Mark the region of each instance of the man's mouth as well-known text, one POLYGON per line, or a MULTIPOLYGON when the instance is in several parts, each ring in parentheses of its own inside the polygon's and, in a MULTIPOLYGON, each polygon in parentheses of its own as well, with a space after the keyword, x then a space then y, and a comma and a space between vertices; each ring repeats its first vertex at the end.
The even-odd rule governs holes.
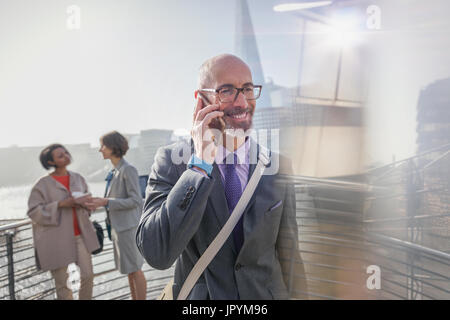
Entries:
POLYGON ((247 115, 249 113, 250 109, 248 108, 243 109, 239 108, 240 109, 236 109, 230 110, 225 112, 225 116, 227 116, 234 119, 244 119, 247 115))

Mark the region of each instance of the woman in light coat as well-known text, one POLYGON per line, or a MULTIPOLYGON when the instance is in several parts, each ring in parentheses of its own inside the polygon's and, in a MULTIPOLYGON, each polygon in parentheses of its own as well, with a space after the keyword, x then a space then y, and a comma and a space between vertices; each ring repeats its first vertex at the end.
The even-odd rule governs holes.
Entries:
POLYGON ((126 138, 116 131, 113 131, 101 137, 100 142, 101 146, 99 152, 101 152, 104 159, 109 159, 114 168, 110 173, 104 198, 94 198, 86 205, 92 210, 102 206, 106 207, 108 219, 111 227, 111 239, 113 243, 114 255, 116 267, 120 273, 128 275, 129 284, 132 298, 134 300, 145 300, 147 287, 145 276, 141 269, 143 264, 143 259, 137 247, 135 237, 136 232, 142 212, 143 201, 140 188, 138 171, 123 158, 129 148, 126 138))
POLYGON ((92 296, 94 276, 91 257, 91 253, 100 247, 95 229, 89 218, 90 212, 84 207, 86 202, 90 197, 88 193, 88 187, 84 179, 80 174, 67 170, 67 166, 71 163, 71 157, 65 146, 58 144, 53 144, 43 149, 40 155, 40 161, 45 169, 55 168, 53 172, 39 179, 32 189, 29 197, 27 214, 32 221, 33 236, 37 268, 46 271, 50 271, 55 281, 57 299, 73 300, 72 291, 67 284, 68 277, 67 268, 69 264, 74 263, 78 266, 80 274, 79 300, 90 300, 92 296), (75 199, 73 194, 84 195, 75 199))

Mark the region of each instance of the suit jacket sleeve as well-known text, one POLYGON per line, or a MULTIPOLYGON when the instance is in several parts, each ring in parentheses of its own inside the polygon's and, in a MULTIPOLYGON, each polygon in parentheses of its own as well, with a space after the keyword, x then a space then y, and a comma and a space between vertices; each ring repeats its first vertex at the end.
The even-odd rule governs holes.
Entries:
POLYGON ((122 173, 126 190, 128 197, 126 198, 108 198, 108 208, 117 212, 124 210, 136 208, 142 206, 142 201, 139 182, 139 176, 137 170, 132 166, 126 166, 122 173))
POLYGON ((27 214, 33 222, 45 226, 55 226, 59 225, 60 219, 61 211, 58 207, 58 201, 50 201, 45 197, 43 188, 38 184, 32 188, 29 198, 28 203, 28 209, 27 214))
MULTIPOLYGON (((83 189, 83 193, 89 193, 89 188, 87 183, 83 176, 79 175, 79 176, 81 180, 81 184, 83 189)), ((92 213, 92 211, 91 211, 86 208, 84 208, 88 214, 89 216, 90 217, 92 213)))
POLYGON ((296 201, 294 184, 289 181, 283 183, 286 187, 283 211, 280 226, 280 231, 278 236, 276 248, 282 269, 283 278, 291 298, 298 299, 308 299, 307 292, 308 292, 304 265, 299 251, 298 238, 298 227, 296 219, 296 201))
POLYGON ((160 148, 157 153, 149 176, 144 207, 144 211, 137 229, 136 238, 137 245, 142 255, 151 266, 158 269, 168 269, 181 254, 198 229, 205 210, 207 201, 213 185, 213 179, 205 176, 200 173, 190 169, 186 170, 179 176, 175 166, 172 162, 170 149, 160 148))

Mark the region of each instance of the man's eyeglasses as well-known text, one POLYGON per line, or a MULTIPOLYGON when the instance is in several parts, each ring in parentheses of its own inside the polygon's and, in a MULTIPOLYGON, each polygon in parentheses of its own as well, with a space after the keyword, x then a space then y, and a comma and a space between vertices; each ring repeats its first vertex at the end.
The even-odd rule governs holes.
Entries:
POLYGON ((204 92, 217 93, 219 98, 219 102, 225 103, 234 102, 237 98, 240 91, 247 100, 255 100, 259 98, 261 93, 262 87, 261 85, 250 85, 242 88, 237 88, 233 86, 226 86, 219 89, 201 89, 198 91, 204 92))

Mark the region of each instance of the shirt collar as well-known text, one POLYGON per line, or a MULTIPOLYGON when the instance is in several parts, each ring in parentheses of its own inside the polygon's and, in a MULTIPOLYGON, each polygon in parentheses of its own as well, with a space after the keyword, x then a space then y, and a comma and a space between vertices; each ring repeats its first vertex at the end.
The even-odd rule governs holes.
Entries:
MULTIPOLYGON (((237 156, 237 160, 238 164, 248 164, 249 162, 250 137, 248 136, 247 136, 244 143, 234 152, 237 156)), ((222 145, 220 145, 217 150, 215 160, 217 164, 222 165, 226 164, 225 160, 230 153, 233 153, 230 151, 222 145)))
POLYGON ((115 168, 113 165, 113 169, 118 170, 125 164, 125 159, 122 157, 115 168))

